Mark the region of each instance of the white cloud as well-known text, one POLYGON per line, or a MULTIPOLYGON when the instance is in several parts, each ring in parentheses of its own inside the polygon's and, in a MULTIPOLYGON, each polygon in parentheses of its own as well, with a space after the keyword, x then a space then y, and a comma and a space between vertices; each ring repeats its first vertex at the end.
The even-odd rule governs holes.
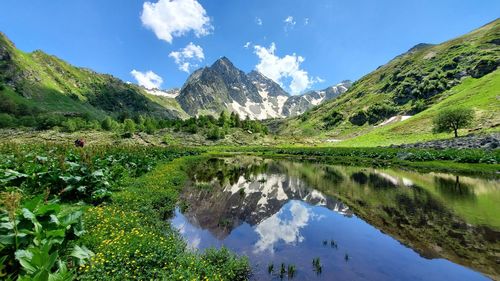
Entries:
POLYGON ((158 75, 152 71, 142 72, 138 71, 134 69, 134 70, 131 71, 131 75, 136 79, 139 85, 144 87, 148 89, 160 88, 161 84, 163 83, 163 79, 158 75))
POLYGON ((199 66, 195 62, 200 62, 204 60, 204 53, 202 47, 194 44, 191 41, 187 46, 183 48, 178 51, 174 51, 169 54, 169 57, 173 58, 181 71, 188 72, 189 74, 190 68, 199 66))
POLYGON ((295 26, 296 22, 297 21, 295 21, 293 16, 289 16, 284 20, 285 26, 285 30, 291 29, 295 26))
POLYGON ((262 19, 258 17, 256 17, 255 20, 256 24, 260 26, 264 25, 263 24, 262 19))
POLYGON ((263 74, 276 82, 282 86, 285 86, 282 80, 285 78, 291 78, 291 82, 288 86, 292 94, 298 94, 309 87, 316 82, 317 79, 309 78, 308 73, 299 67, 304 60, 303 56, 297 56, 295 53, 291 55, 287 55, 281 58, 275 55, 276 47, 274 41, 269 48, 267 48, 257 45, 254 46, 255 54, 259 57, 260 61, 256 66, 256 69, 263 74))
POLYGON ((210 22, 210 18, 206 14, 205 9, 195 0, 160 0, 156 3, 146 2, 143 5, 141 20, 144 26, 153 30, 158 38, 172 44, 173 37, 179 37, 193 30, 197 38, 208 34, 214 29, 210 22))
POLYGON ((304 236, 300 233, 302 229, 308 225, 310 220, 315 219, 315 215, 310 208, 305 207, 303 204, 293 200, 288 207, 291 217, 285 219, 285 210, 281 209, 279 212, 264 220, 256 226, 255 230, 259 236, 259 239, 255 245, 254 252, 259 253, 267 251, 274 254, 274 245, 281 241, 287 244, 296 244, 304 241, 304 236))
POLYGON ((251 42, 249 41, 245 43, 243 47, 245 48, 249 48, 251 44, 251 42))
POLYGON ((304 25, 308 25, 309 23, 309 18, 304 18, 304 25))
POLYGON ((316 76, 318 77, 316 77, 312 79, 313 81, 313 83, 322 83, 326 81, 320 77, 316 76))

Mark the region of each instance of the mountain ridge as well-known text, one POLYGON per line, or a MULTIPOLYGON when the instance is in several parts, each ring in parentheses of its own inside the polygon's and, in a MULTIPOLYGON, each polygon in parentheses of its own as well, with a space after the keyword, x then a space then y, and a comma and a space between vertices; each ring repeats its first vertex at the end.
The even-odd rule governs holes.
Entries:
POLYGON ((263 119, 282 118, 299 115, 311 108, 325 101, 336 97, 347 90, 351 84, 349 80, 319 91, 310 91, 301 95, 293 96, 282 89, 280 85, 256 70, 245 73, 239 69, 226 57, 222 57, 214 62, 211 66, 196 70, 190 75, 181 89, 177 99, 183 109, 191 115, 201 115, 206 114, 217 115, 222 109, 237 113, 243 118, 247 116, 252 119, 263 119))
MULTIPOLYGON (((467 78, 478 79, 495 71, 500 63, 500 18, 492 22, 459 37, 437 44, 418 44, 354 82, 347 92, 335 99, 326 102, 312 109, 301 116, 288 119, 276 130, 285 135, 320 135, 324 138, 330 138, 336 141, 354 138, 368 133, 373 130, 379 130, 386 121, 396 116, 411 116, 431 108, 451 93, 454 88, 467 78)), ((428 126, 423 129, 426 133, 433 126, 428 126)))

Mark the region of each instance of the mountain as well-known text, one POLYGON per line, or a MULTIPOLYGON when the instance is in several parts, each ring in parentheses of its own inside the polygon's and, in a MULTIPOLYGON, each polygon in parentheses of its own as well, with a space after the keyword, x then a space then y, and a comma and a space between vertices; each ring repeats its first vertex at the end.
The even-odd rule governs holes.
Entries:
POLYGON ((255 70, 247 74, 235 67, 228 58, 223 57, 209 67, 199 69, 192 73, 181 89, 177 100, 184 111, 193 116, 207 114, 218 115, 221 111, 226 110, 237 113, 242 117, 248 116, 252 119, 259 119, 280 118, 298 115, 315 106, 325 101, 336 97, 347 90, 351 83, 347 81, 320 91, 312 91, 300 96, 291 96, 280 87, 277 83, 255 70))
POLYGON ((470 131, 478 132, 497 129, 500 122, 498 100, 498 81, 499 77, 497 68, 500 63, 500 18, 492 22, 465 35, 440 44, 419 44, 353 83, 347 92, 332 100, 328 101, 298 117, 292 118, 281 124, 279 130, 282 134, 307 135, 319 135, 337 141, 349 139, 348 143, 340 141, 339 145, 355 145, 359 137, 369 133, 373 138, 364 138, 360 145, 381 145, 412 140, 414 141, 446 136, 432 134, 432 119, 439 111, 434 107, 443 108, 470 106, 476 111, 476 118, 470 131), (460 93, 461 99, 453 98, 460 93), (387 128, 392 128, 390 133, 387 128))
POLYGON ((352 85, 351 81, 347 80, 338 84, 319 91, 315 91, 315 90, 304 93, 306 94, 295 96, 291 96, 285 103, 282 110, 282 115, 287 116, 296 116, 302 114, 308 110, 313 107, 321 104, 326 101, 333 99, 337 97, 341 94, 347 91, 350 86, 352 85))
POLYGON ((85 116, 101 119, 105 116, 128 116, 138 114, 148 115, 165 118, 187 118, 198 115, 218 115, 223 111, 237 112, 243 118, 259 119, 280 118, 298 115, 315 106, 344 92, 351 83, 344 83, 319 91, 312 91, 300 96, 291 96, 275 82, 255 70, 247 74, 235 67, 231 61, 225 57, 217 60, 209 67, 199 69, 191 74, 181 89, 164 90, 158 89, 149 89, 121 80, 110 75, 98 73, 86 68, 76 67, 56 57, 39 50, 29 53, 18 50, 4 34, 0 33, 0 98, 5 101, 0 108, 2 112, 18 116, 30 115, 34 113, 48 113, 69 116, 85 116))
POLYGON ((26 53, 19 50, 14 45, 4 34, 0 33, 0 97, 6 106, 2 107, 2 112, 23 115, 25 111, 54 113, 69 116, 90 116, 96 118, 101 118, 107 115, 116 116, 120 114, 143 114, 169 118, 176 118, 180 116, 180 109, 167 107, 150 99, 145 89, 136 85, 124 82, 110 75, 97 73, 85 68, 75 67, 60 59, 38 50, 31 53, 26 53))

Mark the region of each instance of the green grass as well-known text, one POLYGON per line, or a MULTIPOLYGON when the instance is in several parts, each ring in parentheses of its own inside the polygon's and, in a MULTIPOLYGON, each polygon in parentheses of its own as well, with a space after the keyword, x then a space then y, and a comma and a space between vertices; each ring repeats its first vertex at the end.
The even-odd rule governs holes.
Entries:
MULTIPOLYGON (((500 35, 500 19, 495 21, 458 38, 437 45, 425 46, 399 56, 356 81, 348 91, 337 98, 314 108, 304 115, 289 119, 281 125, 279 132, 284 135, 293 136, 315 135, 318 140, 324 140, 329 138, 346 140, 364 135, 375 129, 374 125, 397 114, 412 115, 414 110, 419 110, 416 101, 420 100, 427 108, 431 108, 456 90, 452 88, 462 83, 460 76, 464 72, 470 77, 480 63, 485 61, 492 62, 499 60, 499 46, 491 42, 500 35), (359 111, 366 111, 375 104, 381 104, 390 106, 396 111, 389 116, 381 116, 378 122, 356 126, 350 122, 349 118, 359 111), (333 110, 343 114, 343 120, 337 127, 325 129, 325 120, 333 110)), ((373 146, 377 143, 390 143, 391 134, 383 136, 373 136, 373 139, 360 139, 361 144, 350 142, 345 144, 360 146, 373 146)), ((443 137, 430 134, 420 134, 416 136, 404 136, 410 141, 426 140, 443 137)), ((478 112, 484 120, 495 112, 490 109, 478 112)), ((478 101, 469 102, 473 106, 487 103, 484 99, 478 97, 478 101)), ((424 122, 418 127, 426 127, 424 122)), ((498 99, 496 104, 498 112, 498 99)), ((479 129, 480 125, 473 128, 479 129)))
POLYGON ((473 108, 475 115, 475 119, 471 127, 476 129, 463 129, 458 132, 462 135, 472 132, 483 132, 500 131, 500 116, 498 112, 500 109, 500 103, 498 97, 500 86, 500 69, 479 79, 469 78, 465 79, 461 84, 444 93, 442 99, 430 108, 404 121, 375 129, 364 135, 336 143, 336 146, 349 146, 361 147, 408 143, 450 138, 452 134, 441 133, 437 134, 432 134, 432 121, 439 111, 459 107, 473 108))

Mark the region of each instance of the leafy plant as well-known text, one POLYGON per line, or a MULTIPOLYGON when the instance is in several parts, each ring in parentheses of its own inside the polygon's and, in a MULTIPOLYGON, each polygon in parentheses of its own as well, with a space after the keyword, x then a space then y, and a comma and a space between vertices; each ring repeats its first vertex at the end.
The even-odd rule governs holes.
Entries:
MULTIPOLYGON (((84 233, 81 221, 82 212, 78 210, 67 213, 63 213, 60 206, 56 201, 44 202, 43 196, 38 196, 26 201, 20 206, 21 196, 18 191, 7 191, 2 193, 2 204, 6 207, 0 214, 0 260, 6 262, 2 269, 3 274, 13 279, 17 277, 21 280, 70 280, 74 273, 69 271, 67 266, 63 259, 70 241, 80 236, 84 233)), ((74 251, 70 254, 74 259, 72 263, 84 264, 93 254, 84 247, 74 246, 74 251)))

